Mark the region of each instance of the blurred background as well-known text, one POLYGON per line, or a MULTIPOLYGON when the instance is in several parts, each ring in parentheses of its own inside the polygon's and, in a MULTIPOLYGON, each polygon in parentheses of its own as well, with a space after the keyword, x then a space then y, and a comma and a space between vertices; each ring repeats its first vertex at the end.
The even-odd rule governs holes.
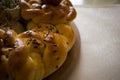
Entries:
POLYGON ((75 5, 82 5, 86 4, 93 5, 98 4, 96 5, 105 4, 116 4, 120 3, 120 0, 69 0, 75 5))
POLYGON ((120 80, 120 4, 120 0, 71 0, 71 1, 75 6, 77 12, 77 16, 74 22, 79 31, 80 35, 80 54, 79 63, 78 63, 76 68, 75 69, 72 73, 68 80, 120 80))

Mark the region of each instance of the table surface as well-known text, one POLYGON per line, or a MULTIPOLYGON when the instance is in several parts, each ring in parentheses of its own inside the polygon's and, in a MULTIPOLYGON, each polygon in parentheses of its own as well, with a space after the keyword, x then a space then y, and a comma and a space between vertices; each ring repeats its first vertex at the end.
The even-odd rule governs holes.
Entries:
POLYGON ((75 7, 77 11, 77 16, 75 20, 74 21, 79 31, 80 35, 80 44, 81 42, 80 55, 79 62, 78 62, 76 67, 72 73, 68 80, 120 80, 120 41, 120 5, 106 5, 108 6, 103 5, 99 6, 75 6, 75 7))

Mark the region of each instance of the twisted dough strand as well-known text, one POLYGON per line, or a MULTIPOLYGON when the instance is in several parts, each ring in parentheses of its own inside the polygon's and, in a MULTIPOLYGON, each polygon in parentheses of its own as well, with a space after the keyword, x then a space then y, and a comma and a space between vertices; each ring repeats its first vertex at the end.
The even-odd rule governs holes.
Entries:
POLYGON ((72 46, 75 40, 74 32, 72 26, 71 28, 70 24, 64 24, 54 25, 55 28, 53 28, 53 26, 49 24, 39 24, 39 26, 35 24, 31 23, 28 26, 30 30, 24 32, 20 34, 18 34, 12 30, 9 30, 5 32, 2 30, 0 30, 1 32, 0 37, 2 41, 4 41, 3 47, 2 45, 0 48, 1 53, 0 55, 6 57, 2 59, 2 65, 6 67, 4 70, 7 69, 6 71, 7 71, 5 75, 9 75, 9 79, 22 80, 41 80, 54 72, 59 69, 66 59, 68 52, 72 46), (34 25, 34 28, 31 27, 34 25), (55 29, 56 30, 51 30, 51 29, 55 29), (31 28, 33 29, 30 29, 31 28))
POLYGON ((5 31, 1 29, 0 30, 0 73, 0 79, 3 80, 41 80, 48 76, 60 68, 65 61, 69 51, 72 47, 75 41, 75 34, 73 28, 71 24, 69 24, 76 16, 76 12, 69 0, 56 0, 54 3, 54 0, 21 0, 20 5, 21 11, 21 15, 23 19, 28 21, 28 23, 26 23, 27 27, 27 31, 18 34, 13 30, 9 30, 5 31))
POLYGON ((20 4, 21 10, 22 8, 21 13, 22 17, 26 20, 31 20, 35 23, 45 23, 56 24, 63 23, 67 23, 73 20, 76 16, 76 12, 71 3, 69 0, 61 0, 61 2, 57 1, 59 2, 59 4, 55 6, 50 2, 48 2, 52 0, 45 0, 45 1, 43 0, 42 1, 38 0, 40 1, 30 0, 28 2, 24 0, 22 0, 20 4), (45 2, 44 3, 43 5, 42 2, 43 1, 45 2))

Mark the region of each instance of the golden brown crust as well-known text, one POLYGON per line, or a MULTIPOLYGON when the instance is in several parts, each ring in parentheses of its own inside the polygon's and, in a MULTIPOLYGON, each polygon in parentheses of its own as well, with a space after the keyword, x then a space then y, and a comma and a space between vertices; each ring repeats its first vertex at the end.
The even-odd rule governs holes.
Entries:
POLYGON ((21 0, 20 4, 21 12, 22 17, 26 20, 31 20, 26 24, 27 26, 27 31, 21 32, 23 33, 18 34, 13 30, 7 29, 9 30, 3 31, 5 30, 0 29, 0 79, 3 80, 41 80, 46 77, 48 76, 60 68, 65 61, 67 57, 68 53, 72 47, 75 41, 75 34, 73 28, 73 27, 70 23, 76 16, 76 12, 69 0, 21 0))
POLYGON ((5 41, 4 42, 3 46, 0 47, 0 56, 4 56, 4 57, 0 59, 3 60, 1 62, 5 64, 1 66, 7 67, 3 70, 8 71, 4 75, 9 75, 9 78, 13 80, 13 79, 18 80, 41 80, 54 72, 59 69, 66 59, 68 52, 73 45, 75 38, 74 32, 72 26, 69 24, 61 24, 57 25, 45 24, 35 24, 32 22, 31 21, 28 25, 28 29, 31 29, 20 34, 18 34, 12 30, 5 31, 1 30, 0 29, 1 35, 0 33, 1 40, 5 41), (6 69, 8 70, 5 70, 6 69))
POLYGON ((54 25, 54 26, 50 24, 46 24, 42 23, 36 24, 33 22, 29 22, 27 26, 27 29, 30 30, 32 29, 34 31, 40 31, 38 32, 47 31, 57 33, 60 35, 64 36, 65 37, 69 48, 68 47, 69 51, 72 47, 75 41, 75 35, 73 27, 71 23, 65 24, 58 24, 54 25))
MULTIPOLYGON (((62 24, 56 25, 52 26, 54 25, 39 23, 41 24, 36 24, 32 22, 30 22, 27 27, 28 27, 28 31, 30 29, 31 36, 35 36, 33 37, 42 41, 41 42, 45 44, 46 46, 46 48, 44 50, 44 55, 46 56, 43 56, 45 68, 45 76, 44 74, 45 78, 47 76, 56 70, 62 65, 65 60, 67 56, 68 51, 70 50, 74 43, 75 39, 75 35, 72 25, 68 24, 62 24), (54 59, 54 55, 53 56, 52 58, 52 54, 57 54, 56 55, 54 59), (40 33, 41 37, 38 37, 40 33), (57 62, 55 61, 58 60, 57 62), (58 45, 60 46, 57 46, 58 45), (54 64, 51 64, 52 63, 54 64), (58 68, 55 68, 56 67, 58 68)), ((25 35, 25 32, 23 36, 22 34, 21 37, 29 37, 25 35)))
POLYGON ((42 0, 43 2, 43 3, 39 1, 38 3, 38 1, 31 3, 31 0, 28 2, 27 2, 23 0, 22 0, 20 4, 21 9, 22 13, 21 11, 22 17, 26 20, 31 20, 31 18, 33 22, 38 23, 49 23, 54 24, 63 23, 67 23, 73 20, 76 16, 76 12, 71 3, 69 0, 57 0, 55 1, 57 2, 53 3, 55 0, 51 1, 53 0, 42 0), (55 5, 53 4, 58 3, 60 4, 55 5))

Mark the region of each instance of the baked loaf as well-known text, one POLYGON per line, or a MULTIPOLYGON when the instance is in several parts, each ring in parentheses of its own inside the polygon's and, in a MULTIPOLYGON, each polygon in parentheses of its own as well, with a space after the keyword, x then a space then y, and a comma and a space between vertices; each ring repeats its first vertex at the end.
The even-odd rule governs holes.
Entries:
POLYGON ((40 0, 42 1, 36 0, 21 0, 20 5, 21 11, 21 15, 24 20, 27 21, 26 26, 27 24, 26 31, 23 32, 18 34, 18 33, 11 29, 5 31, 5 30, 0 29, 0 80, 41 80, 45 78, 60 68, 65 61, 67 57, 68 53, 72 47, 75 41, 75 35, 73 27, 71 23, 70 22, 75 18, 76 14, 76 13, 70 2, 67 0, 62 0, 64 1, 59 0, 53 1, 55 0, 40 0))
MULTIPOLYGON (((71 48, 74 43, 75 39, 74 31, 73 30, 71 26, 72 25, 60 24, 53 26, 49 24, 39 24, 39 26, 33 26, 35 27, 31 29, 20 34, 17 34, 14 30, 10 30, 6 31, 0 30, 0 58, 1 56, 0 65, 0 72, 4 72, 2 73, 0 73, 1 80, 9 80, 7 79, 14 80, 41 80, 49 75, 55 71, 59 69, 59 67, 63 64, 66 59, 68 52, 71 48)), ((32 22, 28 25, 31 26, 32 22)))
POLYGON ((35 23, 41 23, 39 22, 44 23, 56 24, 63 23, 67 23, 73 20, 76 16, 76 12, 71 3, 69 0, 40 0, 42 1, 38 0, 30 0, 24 1, 26 0, 21 0, 21 3, 20 4, 22 17, 26 20, 31 20, 35 23))

